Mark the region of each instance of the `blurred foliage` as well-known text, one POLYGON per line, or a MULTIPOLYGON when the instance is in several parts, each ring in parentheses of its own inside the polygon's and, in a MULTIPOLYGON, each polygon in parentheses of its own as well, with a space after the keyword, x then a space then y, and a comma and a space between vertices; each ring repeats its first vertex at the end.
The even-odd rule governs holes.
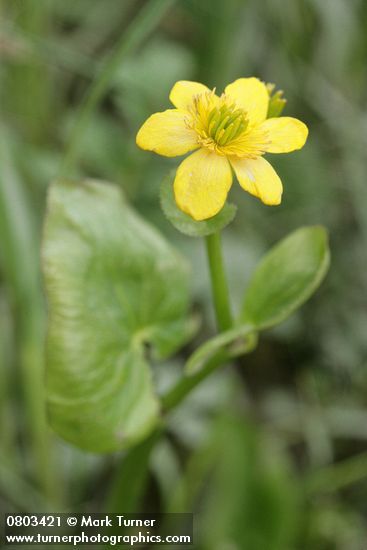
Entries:
MULTIPOLYGON (((300 225, 325 224, 329 230, 333 262, 326 282, 313 300, 285 324, 264 334, 257 351, 232 369, 215 374, 171 416, 168 435, 154 446, 150 461, 147 457, 148 442, 127 454, 102 458, 79 452, 47 431, 43 410, 43 349, 45 310, 39 268, 39 246, 48 183, 58 175, 84 95, 96 79, 105 60, 147 2, 130 0, 0 0, 0 365, 1 371, 0 402, 0 511, 57 509, 130 511, 155 510, 194 511, 198 518, 199 548, 270 550, 360 550, 366 544, 366 467, 359 467, 355 476, 329 475, 340 462, 354 471, 356 457, 367 450, 367 377, 366 373, 367 279, 367 189, 365 182, 367 131, 366 103, 367 5, 363 0, 176 0, 154 29, 121 62, 97 108, 91 112, 86 131, 81 136, 76 174, 117 182, 141 215, 158 226, 193 264, 192 290, 196 308, 203 314, 203 338, 214 334, 207 269, 201 242, 174 232, 159 208, 159 186, 176 161, 148 155, 135 147, 135 132, 150 113, 167 108, 169 88, 177 79, 197 79, 219 89, 239 76, 255 75, 282 88, 288 101, 284 113, 305 120, 311 129, 307 147, 289 157, 274 156, 271 160, 281 176, 285 190, 282 206, 269 209, 234 186, 229 199, 238 206, 236 220, 223 232, 233 305, 240 307, 243 287, 260 256, 276 241, 300 225)), ((178 375, 190 348, 154 370, 158 388, 166 388, 178 375)))

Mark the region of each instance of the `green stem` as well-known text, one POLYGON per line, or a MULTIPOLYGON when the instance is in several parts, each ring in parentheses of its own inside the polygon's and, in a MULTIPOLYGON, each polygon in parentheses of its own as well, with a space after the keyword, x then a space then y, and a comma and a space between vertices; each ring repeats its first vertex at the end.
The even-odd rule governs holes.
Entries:
POLYGON ((192 376, 185 376, 178 381, 177 384, 164 395, 161 401, 164 414, 165 413, 169 412, 182 402, 187 395, 204 379, 214 371, 218 367, 222 365, 228 361, 231 358, 225 350, 220 350, 216 355, 211 358, 201 370, 192 376))
POLYGON ((151 32, 159 23, 167 11, 173 4, 176 0, 151 0, 138 14, 130 26, 126 33, 124 33, 116 47, 106 61, 103 66, 99 75, 93 83, 87 93, 81 105, 78 116, 69 140, 69 145, 60 170, 62 176, 68 173, 75 165, 81 144, 82 138, 86 131, 92 113, 111 83, 114 75, 121 66, 122 62, 151 32))
POLYGON ((232 318, 229 301, 228 288, 224 269, 221 245, 221 237, 219 232, 218 232, 206 237, 206 245, 211 278, 212 290, 218 328, 221 331, 228 330, 232 325, 232 318))
POLYGON ((128 511, 130 513, 138 512, 141 498, 143 494, 149 470, 149 459, 152 450, 162 434, 162 430, 159 426, 149 437, 136 446, 131 448, 126 454, 123 461, 120 462, 116 470, 111 488, 107 495, 105 506, 106 512, 115 513, 128 511))
POLYGON ((168 391, 161 399, 164 413, 168 412, 180 404, 183 399, 203 380, 209 376, 214 370, 237 357, 251 352, 257 344, 257 334, 253 332, 253 328, 248 325, 246 333, 243 327, 238 327, 220 335, 214 339, 203 345, 195 351, 187 361, 185 371, 188 372, 192 366, 194 361, 198 361, 200 355, 205 352, 207 358, 197 371, 192 374, 187 374, 177 381, 175 386, 168 391), (237 332, 238 336, 243 341, 240 349, 226 346, 233 340, 234 332, 237 332), (214 341, 218 343, 221 339, 221 345, 215 353, 211 354, 209 349, 209 344, 213 345, 214 341))
MULTIPOLYGON (((232 327, 232 318, 229 301, 227 284, 224 270, 221 246, 220 232, 206 236, 206 241, 211 280, 213 297, 218 327, 221 332, 228 330, 232 327)), ((201 369, 195 374, 191 376, 185 376, 177 382, 177 384, 163 396, 162 401, 163 411, 167 412, 176 407, 197 385, 217 368, 227 362, 232 358, 230 353, 223 347, 214 355, 209 358, 201 369)), ((243 353, 253 348, 253 338, 249 338, 246 346, 243 350, 243 353)))

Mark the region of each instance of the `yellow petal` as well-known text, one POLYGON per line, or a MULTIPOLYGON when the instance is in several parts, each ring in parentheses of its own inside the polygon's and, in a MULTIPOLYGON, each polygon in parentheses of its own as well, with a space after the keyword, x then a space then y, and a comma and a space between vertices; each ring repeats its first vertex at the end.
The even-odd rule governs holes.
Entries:
POLYGON ((136 142, 139 147, 145 150, 153 151, 163 156, 172 157, 182 155, 199 147, 196 136, 194 131, 188 128, 185 122, 185 114, 174 109, 154 114, 148 118, 139 131, 136 138, 136 142))
POLYGON ((185 110, 191 104, 193 100, 193 96, 207 92, 211 92, 208 87, 200 83, 192 81, 178 81, 173 87, 170 93, 169 98, 170 100, 176 108, 185 110))
POLYGON ((192 154, 181 163, 177 171, 174 183, 174 190, 176 202, 179 208, 193 218, 198 221, 211 218, 221 210, 225 203, 227 195, 232 183, 232 174, 230 166, 226 158, 205 149, 202 149, 192 154))
POLYGON ((228 85, 225 89, 225 94, 235 101, 237 105, 246 111, 251 125, 258 124, 264 121, 267 115, 269 100, 269 94, 265 84, 255 77, 248 78, 241 78, 228 85))
POLYGON ((282 187, 281 180, 271 165, 262 157, 254 159, 235 160, 231 159, 231 163, 242 188, 251 194, 261 199, 264 204, 271 205, 277 205, 281 203, 282 187))
POLYGON ((259 130, 264 130, 267 134, 268 140, 270 144, 266 146, 266 151, 272 153, 287 153, 302 148, 306 141, 308 134, 308 128, 304 123, 297 119, 290 117, 282 117, 278 118, 270 118, 265 121, 259 126, 259 130))

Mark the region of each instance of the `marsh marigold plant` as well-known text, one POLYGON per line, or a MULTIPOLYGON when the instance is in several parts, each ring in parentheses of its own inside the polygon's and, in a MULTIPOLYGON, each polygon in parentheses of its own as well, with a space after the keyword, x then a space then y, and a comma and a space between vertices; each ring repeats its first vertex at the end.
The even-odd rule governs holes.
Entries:
POLYGON ((212 217, 222 209, 232 184, 234 172, 242 188, 268 205, 277 205, 281 203, 282 189, 281 180, 271 165, 264 157, 264 153, 286 153, 302 148, 307 138, 308 130, 304 123, 292 117, 272 117, 272 110, 269 106, 271 89, 255 77, 239 79, 228 85, 221 97, 201 83, 180 80, 173 86, 169 98, 175 108, 154 114, 147 119, 137 134, 137 146, 167 157, 179 156, 194 151, 178 167, 174 183, 175 200, 179 208, 196 220, 204 220, 212 217))

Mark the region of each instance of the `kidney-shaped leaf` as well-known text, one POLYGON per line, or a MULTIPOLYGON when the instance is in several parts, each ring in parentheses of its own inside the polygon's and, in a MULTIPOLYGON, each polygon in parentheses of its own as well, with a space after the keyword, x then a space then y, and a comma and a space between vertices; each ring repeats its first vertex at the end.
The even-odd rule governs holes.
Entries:
POLYGON ((328 239, 326 231, 322 226, 300 228, 275 245, 264 257, 260 262, 251 279, 246 294, 241 317, 243 322, 251 324, 257 328, 266 328, 282 322, 297 308, 308 299, 317 288, 326 274, 329 264, 329 256, 328 239))
POLYGON ((166 356, 174 351, 186 337, 188 296, 188 270, 185 262, 155 229, 139 218, 126 203, 119 189, 113 185, 94 181, 79 183, 58 180, 50 189, 43 245, 43 267, 49 310, 49 322, 47 344, 47 392, 49 417, 54 430, 65 439, 84 449, 97 452, 107 452, 134 444, 146 436, 156 423, 159 409, 153 388, 150 370, 144 355, 145 344, 150 344, 157 355, 166 356))

